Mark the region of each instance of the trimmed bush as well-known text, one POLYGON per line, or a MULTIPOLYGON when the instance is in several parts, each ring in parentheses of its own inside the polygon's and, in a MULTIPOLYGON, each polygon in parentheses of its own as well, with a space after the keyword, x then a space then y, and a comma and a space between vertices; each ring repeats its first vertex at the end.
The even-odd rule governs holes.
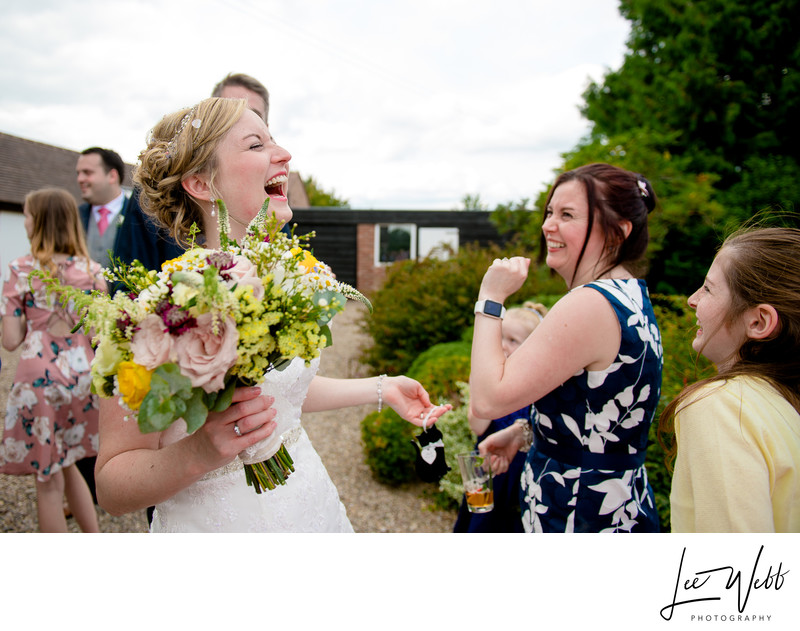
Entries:
POLYGON ((439 344, 435 345, 418 356, 409 369, 406 375, 417 380, 425 387, 434 403, 451 403, 454 407, 460 404, 461 392, 458 383, 469 381, 470 368, 471 342, 458 341, 439 344))
POLYGON ((403 419, 391 409, 385 409, 380 412, 373 412, 363 419, 361 425, 361 435, 366 463, 377 480, 387 485, 396 486, 410 481, 416 478, 414 463, 416 451, 412 443, 417 428, 403 419))

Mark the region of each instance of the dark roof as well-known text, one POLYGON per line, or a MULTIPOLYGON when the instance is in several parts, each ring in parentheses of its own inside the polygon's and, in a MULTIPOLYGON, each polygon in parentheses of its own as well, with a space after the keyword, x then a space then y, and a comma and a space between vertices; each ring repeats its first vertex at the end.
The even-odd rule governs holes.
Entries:
MULTIPOLYGON (((27 193, 44 187, 53 186, 65 188, 73 195, 78 203, 82 203, 76 177, 76 166, 79 152, 29 140, 0 132, 0 209, 9 210, 20 210, 27 193)), ((126 170, 126 183, 130 182, 133 166, 128 164, 126 170)))
MULTIPOLYGON (((25 139, 0 132, 0 210, 16 210, 21 212, 25 196, 31 191, 50 186, 62 187, 69 191, 75 198, 78 203, 82 203, 76 177, 76 168, 79 152, 25 139)), ((308 198, 299 175, 291 171, 288 189, 290 204, 300 207, 308 207, 308 198)), ((125 185, 129 187, 132 181, 133 165, 126 164, 125 185)))

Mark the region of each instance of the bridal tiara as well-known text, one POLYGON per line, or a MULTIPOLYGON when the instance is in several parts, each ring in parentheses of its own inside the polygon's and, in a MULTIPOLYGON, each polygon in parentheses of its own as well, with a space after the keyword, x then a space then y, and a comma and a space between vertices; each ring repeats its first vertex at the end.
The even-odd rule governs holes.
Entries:
POLYGON ((195 129, 199 129, 202 123, 202 119, 198 118, 193 118, 197 107, 195 104, 191 109, 182 119, 177 131, 167 145, 166 156, 168 158, 175 154, 177 141, 189 120, 192 120, 191 124, 195 129))

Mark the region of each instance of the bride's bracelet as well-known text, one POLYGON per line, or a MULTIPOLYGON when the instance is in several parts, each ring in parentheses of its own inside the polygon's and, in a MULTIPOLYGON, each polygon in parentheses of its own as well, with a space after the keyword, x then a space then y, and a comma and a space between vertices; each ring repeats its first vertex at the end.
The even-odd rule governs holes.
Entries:
POLYGON ((386 376, 386 374, 380 374, 377 379, 377 393, 378 401, 377 410, 379 414, 382 410, 383 404, 382 388, 382 384, 383 380, 386 376))

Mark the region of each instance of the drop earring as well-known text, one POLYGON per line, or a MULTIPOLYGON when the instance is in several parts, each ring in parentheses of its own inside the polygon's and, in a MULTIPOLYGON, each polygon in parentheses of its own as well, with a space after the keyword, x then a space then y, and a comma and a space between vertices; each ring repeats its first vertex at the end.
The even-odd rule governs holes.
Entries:
POLYGON ((213 196, 210 200, 212 204, 211 212, 210 213, 211 217, 214 217, 216 214, 216 202, 213 196))

